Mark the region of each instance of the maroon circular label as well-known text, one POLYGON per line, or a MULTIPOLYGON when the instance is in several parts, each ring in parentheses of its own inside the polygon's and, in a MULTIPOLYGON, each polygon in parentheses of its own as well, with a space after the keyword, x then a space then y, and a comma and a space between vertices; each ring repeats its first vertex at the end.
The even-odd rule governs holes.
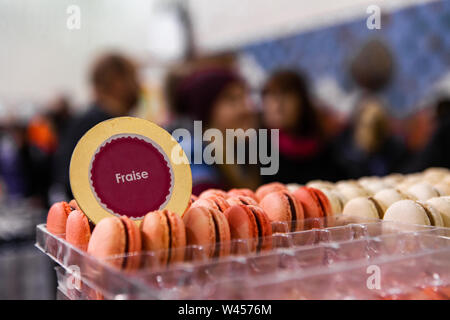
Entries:
POLYGON ((108 211, 117 215, 123 215, 133 218, 141 218, 147 213, 164 207, 170 198, 173 185, 173 172, 165 154, 161 151, 159 146, 148 138, 138 135, 115 135, 103 143, 99 148, 91 161, 90 178, 91 187, 99 203, 108 211))

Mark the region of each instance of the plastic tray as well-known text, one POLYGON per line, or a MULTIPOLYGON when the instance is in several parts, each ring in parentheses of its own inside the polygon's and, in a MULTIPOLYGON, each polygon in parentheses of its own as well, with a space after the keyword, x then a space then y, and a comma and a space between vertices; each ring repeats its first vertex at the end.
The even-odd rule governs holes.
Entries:
POLYGON ((227 257, 211 258, 207 256, 208 248, 200 246, 190 246, 180 249, 184 251, 184 261, 168 265, 162 264, 159 256, 165 252, 144 252, 126 257, 140 260, 140 269, 128 272, 111 267, 112 260, 124 258, 119 256, 101 260, 96 259, 66 242, 63 235, 53 235, 46 230, 45 225, 38 225, 36 246, 59 264, 57 271, 59 293, 69 299, 418 299, 450 299, 450 229, 406 224, 377 220, 367 220, 344 216, 336 216, 329 218, 303 220, 305 231, 289 232, 290 226, 285 223, 273 223, 274 235, 264 240, 271 245, 267 249, 257 253, 253 250, 256 239, 239 240, 220 244, 228 247, 230 253, 227 257), (374 273, 379 273, 379 283, 373 277, 374 273))

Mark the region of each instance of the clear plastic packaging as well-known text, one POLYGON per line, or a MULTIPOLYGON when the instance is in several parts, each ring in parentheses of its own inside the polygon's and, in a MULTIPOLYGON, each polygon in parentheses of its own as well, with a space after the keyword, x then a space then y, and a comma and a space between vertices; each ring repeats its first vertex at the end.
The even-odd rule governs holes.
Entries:
POLYGON ((165 252, 144 252, 126 257, 139 260, 140 267, 136 270, 126 271, 113 267, 115 259, 122 259, 122 256, 99 260, 72 246, 64 240, 64 235, 55 236, 47 231, 44 225, 38 225, 36 246, 57 262, 58 292, 61 298, 76 299, 450 299, 450 229, 406 224, 377 220, 366 220, 352 217, 337 216, 329 218, 303 220, 305 231, 289 232, 290 226, 285 223, 273 223, 273 236, 264 239, 267 249, 256 252, 254 244, 257 239, 236 240, 220 244, 227 247, 228 256, 212 258, 208 256, 209 249, 201 246, 189 246, 178 249, 183 251, 185 260, 167 265, 162 263, 161 255, 165 252))

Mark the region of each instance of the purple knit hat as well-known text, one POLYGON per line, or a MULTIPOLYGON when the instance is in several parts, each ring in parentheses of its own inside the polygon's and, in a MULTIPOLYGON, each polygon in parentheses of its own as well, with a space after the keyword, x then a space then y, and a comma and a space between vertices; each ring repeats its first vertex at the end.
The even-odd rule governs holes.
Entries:
POLYGON ((190 117, 194 120, 200 120, 207 124, 209 122, 213 106, 224 89, 229 85, 233 83, 244 83, 242 78, 230 70, 226 69, 209 69, 196 72, 184 79, 180 84, 177 90, 177 99, 179 102, 182 112, 190 117))

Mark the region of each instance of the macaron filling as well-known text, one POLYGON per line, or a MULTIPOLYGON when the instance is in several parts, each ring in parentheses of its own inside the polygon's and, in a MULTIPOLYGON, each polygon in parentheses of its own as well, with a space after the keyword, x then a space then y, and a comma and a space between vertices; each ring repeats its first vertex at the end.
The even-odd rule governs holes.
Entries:
POLYGON ((128 260, 127 254, 129 250, 129 239, 128 228, 125 222, 121 218, 120 220, 124 228, 125 232, 124 231, 125 237, 125 246, 124 257, 122 261, 121 269, 125 269, 127 264, 127 258, 128 260))
POLYGON ((292 217, 291 224, 291 230, 292 232, 296 231, 297 223, 297 214, 294 202, 293 202, 294 200, 287 194, 285 194, 288 201, 292 217))
POLYGON ((314 190, 308 189, 309 193, 319 207, 321 212, 321 215, 322 217, 325 216, 326 210, 326 208, 322 201, 322 199, 318 196, 314 190))
POLYGON ((215 204, 219 210, 219 211, 224 212, 228 207, 226 201, 226 200, 216 197, 214 200, 214 198, 210 198, 215 204))
POLYGON ((262 240, 263 233, 262 229, 261 222, 257 214, 256 215, 251 207, 250 210, 252 213, 254 215, 257 227, 258 234, 257 235, 257 245, 256 249, 258 253, 261 249, 263 242, 263 238, 262 240))
POLYGON ((383 210, 377 201, 372 197, 368 197, 368 199, 375 207, 377 211, 378 217, 381 219, 383 219, 384 215, 384 211, 383 210))
POLYGON ((318 202, 318 206, 320 207, 321 211, 323 213, 323 217, 324 215, 325 217, 326 209, 323 203, 321 198, 319 197, 314 193, 314 196, 317 198, 318 202))
POLYGON ((68 215, 74 210, 76 210, 70 206, 67 202, 63 202, 63 205, 65 213, 68 215))
POLYGON ((399 193, 402 198, 403 196, 403 199, 408 199, 411 197, 406 193, 404 192, 399 189, 393 189, 398 192, 398 195, 399 193))
POLYGON ((419 202, 416 202, 425 212, 429 220, 431 225, 434 226, 436 225, 436 222, 433 215, 427 207, 423 204, 419 202))
POLYGON ((165 214, 168 228, 169 239, 168 248, 167 252, 168 250, 167 262, 170 263, 172 256, 172 244, 173 240, 172 239, 173 235, 172 234, 172 228, 170 220, 166 211, 164 211, 164 216, 165 214))
POLYGON ((439 189, 434 186, 432 186, 433 191, 434 190, 438 197, 445 196, 445 194, 443 194, 443 193, 439 191, 439 189))
POLYGON ((215 246, 213 254, 213 257, 219 257, 220 255, 220 250, 221 236, 220 231, 218 225, 219 224, 215 215, 210 213, 213 219, 214 224, 215 236, 216 234, 215 241, 215 246))
MULTIPOLYGON (((335 198, 339 204, 339 206, 341 210, 340 212, 342 212, 342 208, 343 209, 345 205, 343 201, 340 197, 336 196, 335 198)), ((331 212, 334 214, 336 214, 336 212, 331 212)))

